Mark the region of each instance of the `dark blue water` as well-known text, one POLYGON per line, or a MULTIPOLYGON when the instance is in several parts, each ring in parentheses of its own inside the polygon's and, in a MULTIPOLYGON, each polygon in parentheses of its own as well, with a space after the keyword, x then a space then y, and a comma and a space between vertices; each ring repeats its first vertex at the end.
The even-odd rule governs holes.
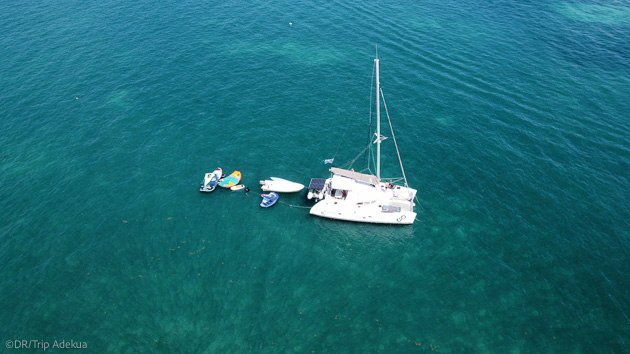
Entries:
MULTIPOLYGON (((92 352, 422 352, 465 353, 628 352, 630 344, 630 275, 630 180, 630 6, 623 2, 444 1, 419 2, 278 2, 268 3, 53 1, 0 3, 0 335, 9 353, 17 340, 84 342, 92 352), (419 190, 418 221, 407 227, 379 226, 331 221, 310 216, 303 195, 286 195, 271 209, 259 209, 258 180, 276 176, 307 184, 310 178, 329 176, 322 159, 335 158, 335 166, 351 160, 363 149, 368 131, 372 69, 376 44, 381 58, 381 80, 410 186, 419 190), (238 169, 251 193, 219 190, 207 195, 197 192, 203 174, 221 166, 227 174, 238 169)), ((383 176, 400 175, 390 138, 383 146, 383 176)), ((363 168, 363 158, 352 167, 363 168)))

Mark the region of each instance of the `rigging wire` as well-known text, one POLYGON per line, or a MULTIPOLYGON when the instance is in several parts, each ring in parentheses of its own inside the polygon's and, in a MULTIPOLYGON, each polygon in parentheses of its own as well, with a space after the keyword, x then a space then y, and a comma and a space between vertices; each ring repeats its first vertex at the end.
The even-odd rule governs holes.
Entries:
POLYGON ((347 168, 351 167, 353 163, 365 153, 368 148, 367 145, 359 154, 355 156, 355 158, 344 164, 340 166, 338 167, 340 168, 347 168))
MULTIPOLYGON (((370 95, 370 112, 369 116, 370 118, 369 122, 369 126, 367 138, 366 149, 370 147, 372 132, 373 110, 373 89, 376 64, 374 64, 373 67, 371 82, 370 95)), ((363 161, 362 170, 365 170, 365 163, 367 159, 368 163, 367 170, 371 169, 370 168, 370 161, 368 158, 368 154, 366 154, 363 161)))
POLYGON ((380 91, 382 99, 383 99, 383 104, 385 109, 389 124, 392 135, 392 139, 394 143, 398 157, 400 163, 401 169, 405 183, 405 187, 408 187, 408 185, 402 162, 396 140, 388 111, 386 104, 385 99, 383 95, 382 88, 380 91))
POLYGON ((345 136, 348 130, 348 126, 346 126, 346 129, 345 129, 342 137, 338 145, 334 154, 333 155, 333 159, 336 158, 337 153, 341 145, 345 140, 345 136))
MULTIPOLYGON (((373 91, 375 71, 376 66, 374 63, 373 70, 371 76, 370 99, 370 103, 368 131, 366 147, 360 154, 349 162, 346 162, 343 166, 350 166, 367 150, 370 145, 372 132, 373 116, 373 91)), ((346 128, 333 156, 335 158, 340 147, 342 143, 343 144, 345 136, 348 130, 348 125, 346 128)), ((363 163, 362 170, 365 170, 365 162, 368 157, 366 153, 363 163)), ((370 170, 370 162, 368 158, 368 165, 367 170, 370 170)))

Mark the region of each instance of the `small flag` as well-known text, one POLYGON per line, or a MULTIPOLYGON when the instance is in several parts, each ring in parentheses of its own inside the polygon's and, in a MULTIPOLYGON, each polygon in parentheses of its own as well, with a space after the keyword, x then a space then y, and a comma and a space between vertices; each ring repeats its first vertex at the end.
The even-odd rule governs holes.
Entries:
POLYGON ((326 159, 324 160, 324 164, 332 164, 334 160, 334 158, 330 159, 326 159))

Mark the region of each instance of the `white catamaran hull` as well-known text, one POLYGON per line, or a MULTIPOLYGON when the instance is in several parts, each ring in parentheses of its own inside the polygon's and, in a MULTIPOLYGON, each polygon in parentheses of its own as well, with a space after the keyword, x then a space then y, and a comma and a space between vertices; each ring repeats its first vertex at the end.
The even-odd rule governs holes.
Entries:
POLYGON ((413 224, 416 216, 415 212, 408 211, 392 212, 382 212, 382 206, 380 208, 378 204, 361 208, 357 208, 353 205, 349 206, 344 202, 332 202, 329 200, 322 200, 311 208, 310 214, 321 217, 333 219, 365 223, 388 224, 397 224, 406 225, 413 224))

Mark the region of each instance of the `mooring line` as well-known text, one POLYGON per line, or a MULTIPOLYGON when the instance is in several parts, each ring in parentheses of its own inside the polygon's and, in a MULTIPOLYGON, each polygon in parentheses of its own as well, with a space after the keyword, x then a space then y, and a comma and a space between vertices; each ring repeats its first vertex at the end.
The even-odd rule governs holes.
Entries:
POLYGON ((282 201, 278 201, 281 203, 287 205, 291 207, 302 208, 310 209, 310 207, 306 206, 293 205, 282 201))

